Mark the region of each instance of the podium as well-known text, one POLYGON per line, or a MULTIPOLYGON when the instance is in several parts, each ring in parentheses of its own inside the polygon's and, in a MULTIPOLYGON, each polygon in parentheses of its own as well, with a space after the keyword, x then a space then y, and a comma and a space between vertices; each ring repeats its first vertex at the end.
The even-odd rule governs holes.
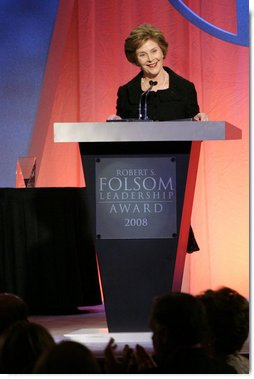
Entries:
POLYGON ((207 122, 185 121, 135 122, 54 123, 54 142, 75 142, 79 143, 89 201, 90 219, 98 260, 103 292, 106 315, 109 332, 141 332, 149 330, 149 316, 153 299, 157 296, 173 291, 181 291, 181 287, 186 253, 201 143, 205 141, 241 139, 241 130, 225 121, 207 122))

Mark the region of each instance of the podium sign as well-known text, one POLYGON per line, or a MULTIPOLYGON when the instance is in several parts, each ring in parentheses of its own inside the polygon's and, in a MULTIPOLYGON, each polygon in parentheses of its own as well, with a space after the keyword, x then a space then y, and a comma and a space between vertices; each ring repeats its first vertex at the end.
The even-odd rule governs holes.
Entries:
POLYGON ((175 238, 177 234, 176 193, 176 159, 173 157, 142 158, 120 157, 119 159, 109 158, 101 158, 96 160, 96 239, 130 239, 175 238))

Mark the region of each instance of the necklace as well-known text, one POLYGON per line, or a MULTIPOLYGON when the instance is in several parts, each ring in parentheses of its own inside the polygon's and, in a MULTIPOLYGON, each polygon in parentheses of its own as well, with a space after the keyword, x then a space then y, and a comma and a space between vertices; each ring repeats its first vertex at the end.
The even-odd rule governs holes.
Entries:
MULTIPOLYGON (((169 87, 166 87, 166 84, 168 77, 167 73, 165 73, 164 81, 163 82, 161 86, 158 82, 158 84, 157 88, 159 87, 161 89, 165 89, 169 87)), ((142 77, 141 80, 147 90, 151 87, 149 86, 148 86, 146 82, 144 77, 142 77)))

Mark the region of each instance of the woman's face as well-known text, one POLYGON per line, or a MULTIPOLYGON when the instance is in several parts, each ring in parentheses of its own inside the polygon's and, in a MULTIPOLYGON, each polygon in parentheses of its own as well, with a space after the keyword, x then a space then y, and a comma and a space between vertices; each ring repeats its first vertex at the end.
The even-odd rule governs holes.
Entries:
POLYGON ((147 40, 141 47, 136 50, 137 59, 138 63, 141 67, 145 75, 145 76, 151 77, 157 76, 163 67, 164 58, 163 53, 158 43, 152 40, 147 40))

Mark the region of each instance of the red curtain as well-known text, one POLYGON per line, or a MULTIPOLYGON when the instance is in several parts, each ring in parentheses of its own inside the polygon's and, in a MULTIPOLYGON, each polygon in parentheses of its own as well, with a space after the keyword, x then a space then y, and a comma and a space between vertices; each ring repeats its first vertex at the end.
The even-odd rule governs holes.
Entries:
MULTIPOLYGON (((204 32, 183 18, 167 0, 106 0, 60 0, 59 8, 50 50, 47 67, 29 154, 37 156, 37 187, 49 187, 84 186, 84 178, 77 144, 53 143, 53 122, 102 121, 115 112, 116 95, 118 87, 136 75, 139 69, 126 60, 123 49, 124 41, 132 28, 144 22, 156 25, 163 31, 169 43, 169 50, 165 63, 179 74, 194 82, 196 86, 201 111, 208 113, 210 120, 225 120, 242 129, 242 140, 218 142, 205 142, 202 147, 192 219, 192 223, 201 251, 187 256, 182 290, 196 294, 205 289, 225 285, 233 288, 248 296, 249 292, 249 152, 248 148, 249 144, 249 49, 220 40, 204 32)), ((236 32, 236 7, 234 1, 222 0, 204 1, 188 0, 184 3, 203 18, 217 26, 231 32, 236 32)))

